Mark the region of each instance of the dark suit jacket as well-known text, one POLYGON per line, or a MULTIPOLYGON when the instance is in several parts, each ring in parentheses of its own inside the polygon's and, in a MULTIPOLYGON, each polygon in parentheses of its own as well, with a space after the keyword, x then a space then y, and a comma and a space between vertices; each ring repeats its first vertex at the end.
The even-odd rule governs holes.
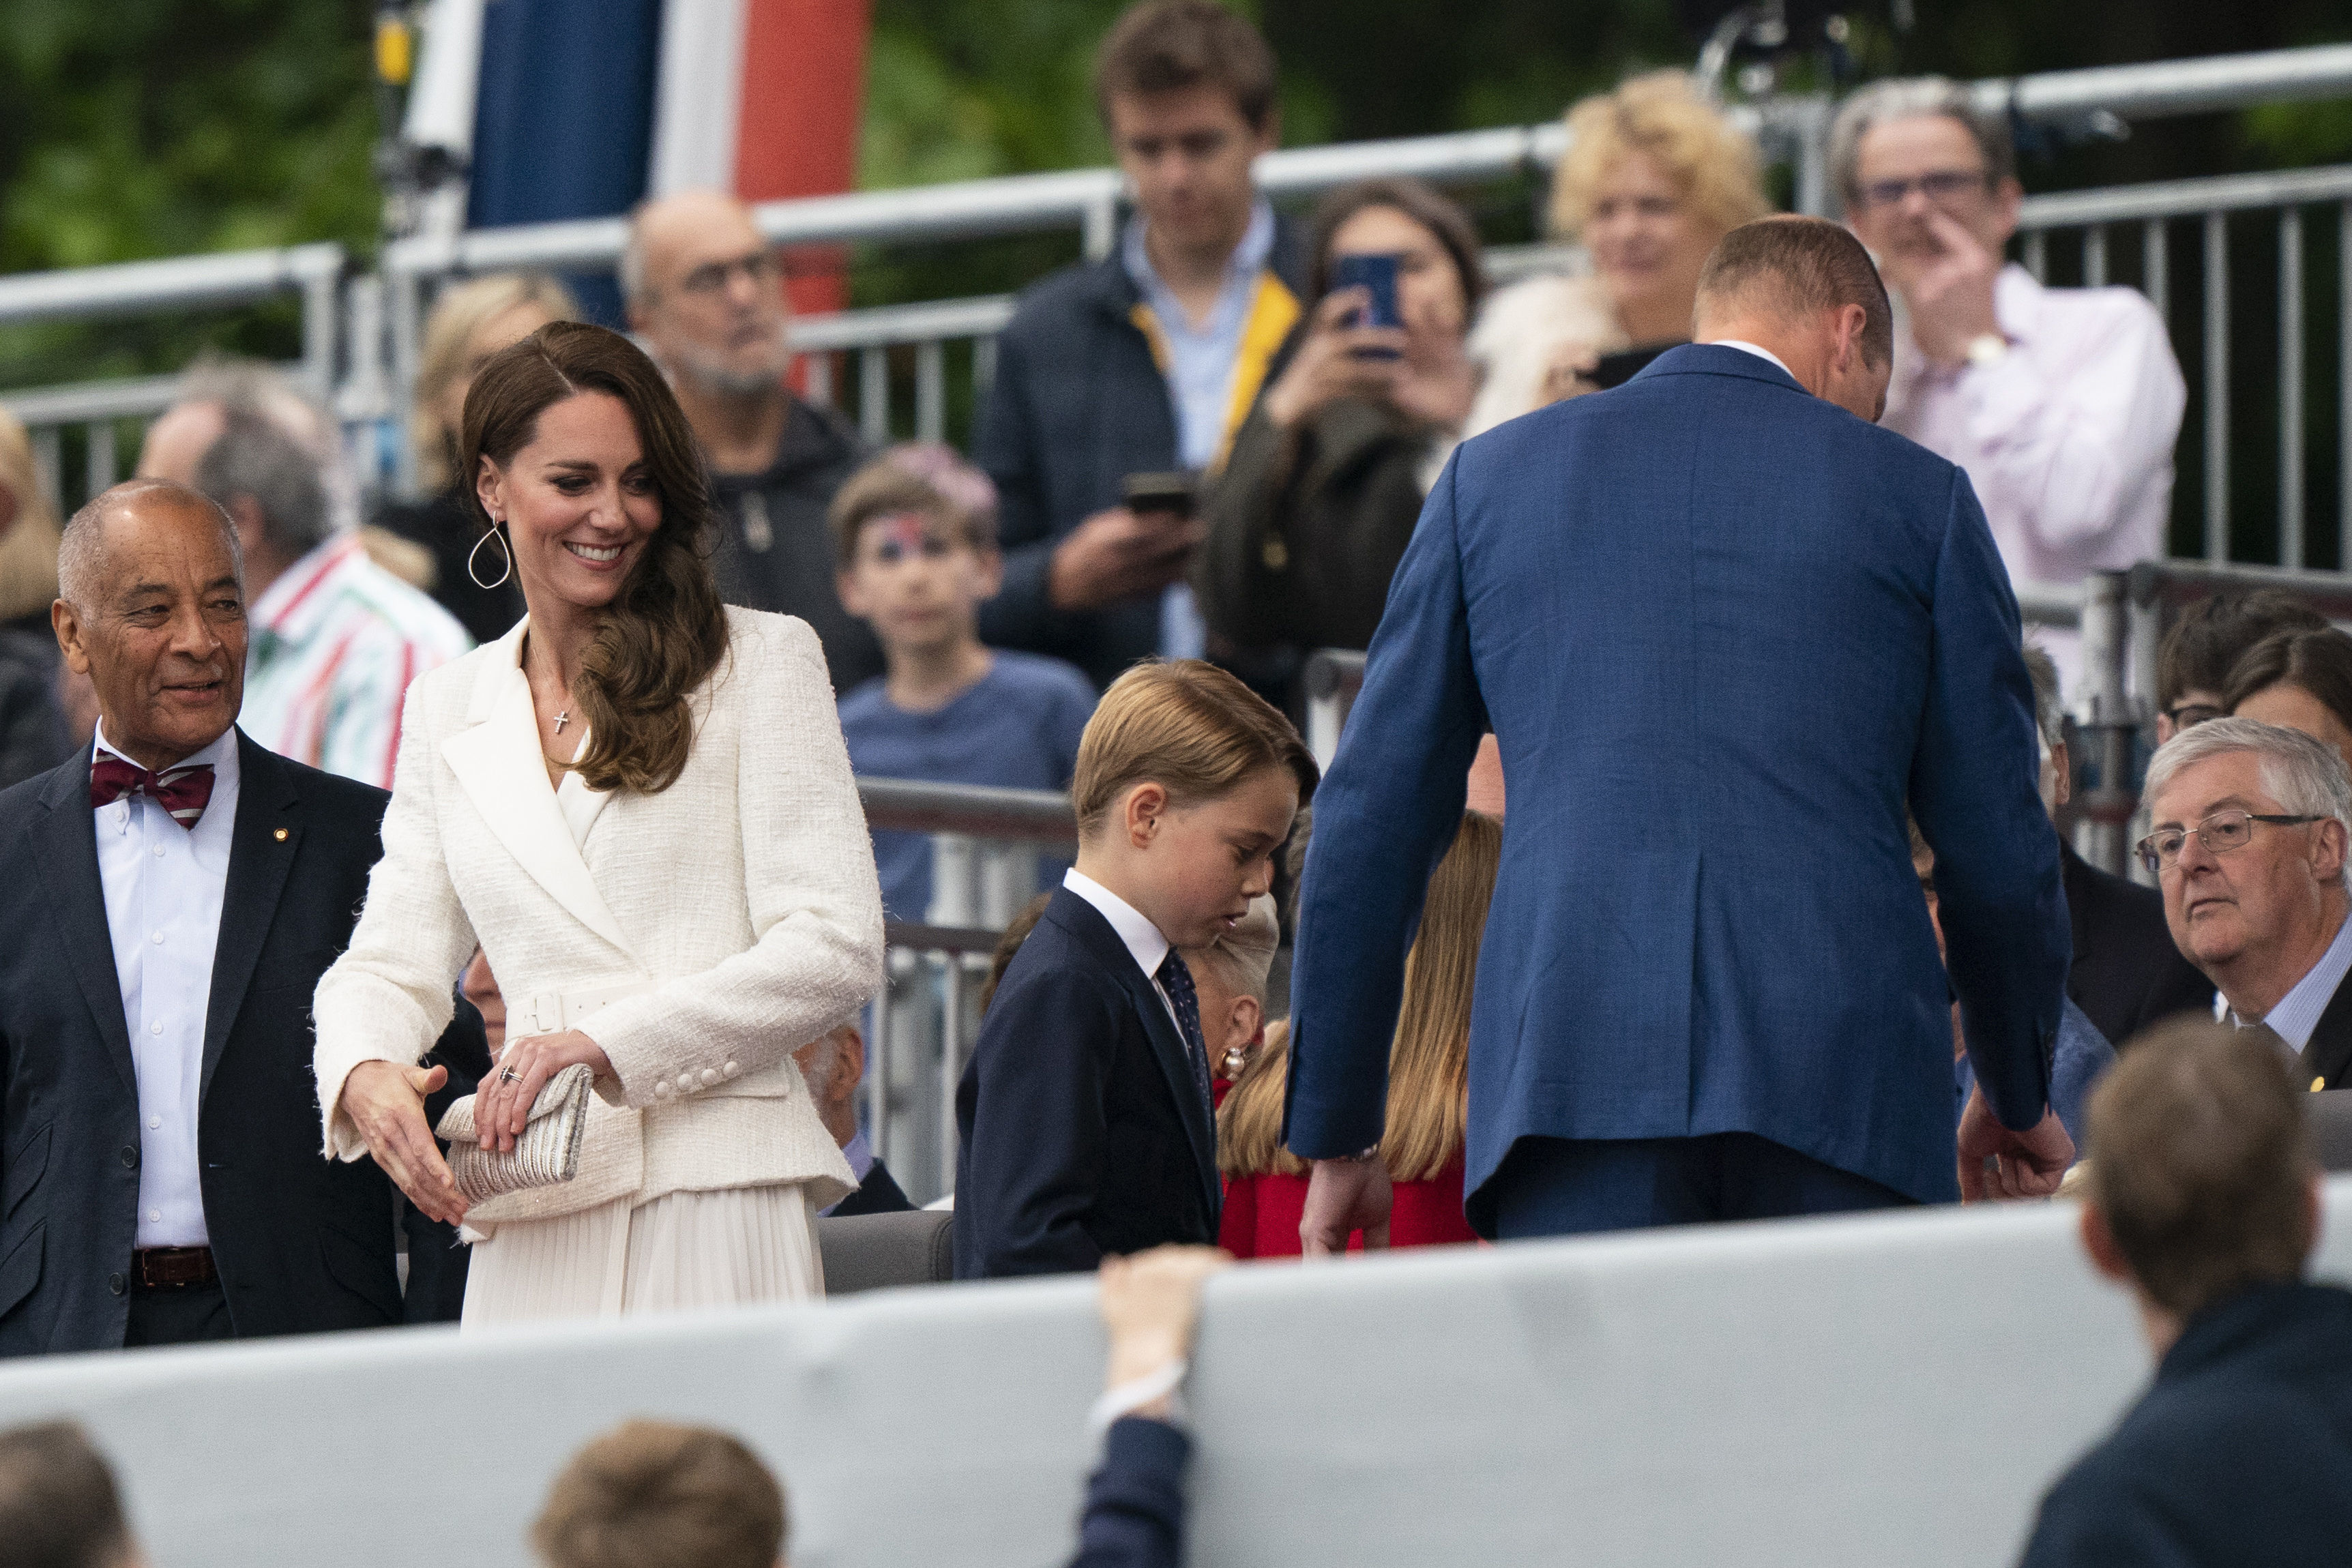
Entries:
POLYGON ((2352 1294, 2334 1286, 2297 1283, 2255 1285, 2193 1318, 2159 1364, 2153 1385, 2110 1437, 2074 1465, 2047 1494, 2022 1560, 2025 1568, 2107 1568, 2113 1564, 2178 1565, 2181 1568, 2258 1568, 2343 1562, 2352 1533, 2352 1294))
POLYGON ((2121 1051, 2138 1032, 2177 1013, 2194 1011, 2210 1016, 2214 987, 2179 950, 2168 929, 2160 893, 2093 867, 2061 839, 2061 855, 2073 946, 2066 993, 2115 1047, 2121 1051))
MULTIPOLYGON (((1052 551, 1087 515, 1122 504, 1126 476, 1178 468, 1177 416, 1150 342, 1132 317, 1142 298, 1118 254, 1057 271, 1024 291, 1013 319, 997 339, 995 375, 974 440, 972 456, 997 486, 1004 572, 1002 591, 981 611, 982 639, 992 644, 1054 654, 1079 664, 1100 687, 1134 662, 1159 651, 1160 595, 1139 595, 1088 612, 1055 610, 1047 593, 1052 551)), ((1270 268, 1295 291, 1303 289, 1304 249, 1295 226, 1279 216, 1270 268)))
POLYGON ((2297 1071, 2299 1087, 2332 1090, 2352 1089, 2352 976, 2347 976, 2339 986, 2308 1039, 2297 1071))
POLYGON ((1089 1480, 1077 1551, 1070 1568, 1175 1568, 1183 1560, 1184 1473, 1192 1445, 1186 1432, 1166 1423, 1143 1417, 1127 1417, 1113 1423, 1106 1436, 1102 1463, 1089 1480))
POLYGON ((829 1218, 913 1211, 917 1207, 907 1197, 884 1163, 877 1157, 856 1190, 829 1210, 829 1218))
POLYGON ((1957 1197, 1948 998, 1958 993, 1979 1083, 2007 1125, 2030 1128, 2043 1115, 2069 952, 2056 836, 2036 794, 2033 706, 2008 577, 1965 473, 1919 446, 1813 397, 1771 363, 1731 347, 1671 349, 1624 386, 1554 405, 1463 444, 1433 490, 1370 645, 1362 691, 1316 802, 1295 959, 1287 1146, 1305 1157, 1352 1155, 1381 1135, 1403 962, 1432 869, 1458 831, 1467 768, 1485 728, 1495 730, 1514 793, 1474 991, 1466 1185, 1472 1222, 1492 1224, 1488 1183, 1517 1138, 1630 1139, 1748 1132, 1925 1202, 1957 1197), (1935 850, 1951 990, 1909 858, 1906 805, 1935 850))
POLYGON ((1166 1243, 1214 1244, 1221 1208, 1213 1127, 1168 1008, 1108 923, 1083 897, 1059 887, 996 989, 958 1091, 959 1150, 953 1231, 959 1279, 1092 1270, 1105 1254, 1127 1254, 1166 1243))
MULTIPOLYGON (((279 758, 239 735, 241 782, 205 1031, 198 1124, 200 1180, 210 1243, 238 1337, 400 1323, 405 1313, 395 1271, 394 1190, 371 1160, 346 1165, 323 1158, 312 1060, 311 993, 346 943, 380 847, 385 792, 279 758)), ((121 1347, 125 1333, 141 1154, 137 1089, 99 873, 87 755, 0 794, 0 1355, 121 1347)), ((479 1015, 465 1009, 436 1052, 454 1079, 427 1109, 433 1120, 488 1066, 479 1015)), ((446 1228, 423 1226, 412 1213, 411 1250, 446 1247, 446 1228)))

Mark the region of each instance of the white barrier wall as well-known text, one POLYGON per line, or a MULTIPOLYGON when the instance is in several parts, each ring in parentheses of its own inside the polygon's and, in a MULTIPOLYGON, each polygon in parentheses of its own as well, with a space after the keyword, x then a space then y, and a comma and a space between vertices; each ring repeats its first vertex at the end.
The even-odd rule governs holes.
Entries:
MULTIPOLYGON (((1251 1266, 1213 1282, 1191 1392, 1196 1435, 1192 1562, 1231 1565, 1571 1562, 1580 1564, 1980 1565, 2011 1562, 2049 1479, 2109 1426, 2147 1375, 2133 1312, 2081 1261, 2071 1207, 2053 1206, 1690 1229, 1578 1242, 1433 1251, 1324 1267, 1251 1266)), ((117 1462, 155 1568, 457 1568, 529 1562, 523 1535, 551 1477, 579 1442, 632 1413, 719 1424, 745 1436, 787 1481, 796 1565, 1048 1565, 1066 1555, 1089 1454, 1080 1424, 1100 1381, 1102 1345, 1088 1281, 895 1291, 803 1308, 463 1337, 446 1328, 17 1363, 0 1370, 0 1426, 66 1413, 84 1420, 117 1462)), ((2319 1273, 2352 1275, 2352 1177, 2333 1184, 2319 1273)))

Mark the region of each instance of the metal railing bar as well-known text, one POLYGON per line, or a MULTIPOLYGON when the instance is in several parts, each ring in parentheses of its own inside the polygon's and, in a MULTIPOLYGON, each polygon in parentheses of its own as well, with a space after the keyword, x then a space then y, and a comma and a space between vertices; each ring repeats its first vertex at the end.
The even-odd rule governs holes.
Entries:
POLYGON ((861 777, 856 781, 869 828, 925 832, 951 832, 1050 845, 1076 843, 1076 819, 1068 796, 1057 791, 934 783, 930 781, 861 777))
POLYGON ((2022 619, 2030 624, 2055 627, 2079 626, 2087 591, 2083 583, 2063 584, 2025 580, 2013 583, 2013 591, 2022 619))
POLYGON ((85 481, 87 495, 97 496, 115 484, 118 471, 115 425, 110 418, 91 422, 85 427, 86 442, 85 481))
POLYGON ((2142 291, 2151 301, 2159 316, 2167 320, 2168 332, 2168 226, 2164 217, 2147 219, 2143 228, 2142 291))
POLYGON ((2339 340, 2337 347, 2338 420, 2337 462, 2339 484, 2339 567, 2352 570, 2352 199, 2339 206, 2337 255, 2339 340))
POLYGON ((860 429, 866 439, 877 444, 887 443, 889 438, 888 369, 887 350, 878 346, 863 349, 859 357, 860 429))
POLYGON ((136 311, 157 308, 236 303, 320 283, 331 288, 342 271, 346 255, 341 244, 326 243, 264 250, 227 252, 0 277, 0 324, 136 311))
POLYGON ((992 956, 1003 933, 983 927, 941 925, 913 922, 886 921, 886 943, 889 947, 984 956, 992 956))
POLYGON ((58 425, 104 418, 148 417, 162 413, 174 402, 181 383, 178 376, 169 375, 78 383, 24 392, 0 393, 0 403, 28 427, 58 425))
POLYGON ((2303 466, 2304 383, 2303 233, 2300 209, 2291 206, 2280 212, 2278 225, 2279 264, 2279 408, 2277 416, 2279 464, 2279 562, 2292 570, 2305 565, 2303 466))
POLYGON ((2094 225, 2084 233, 2083 283, 2085 287, 2104 287, 2107 280, 2107 250, 2105 227, 2094 225))
POLYGON ((943 441, 945 425, 944 346, 940 340, 933 339, 918 344, 916 350, 916 433, 919 440, 932 442, 943 441))
POLYGON ((1011 319, 1015 301, 1012 295, 997 295, 793 317, 790 330, 793 349, 804 352, 865 348, 872 345, 917 343, 940 339, 992 336, 1011 319))
POLYGON ((1979 107, 1993 113, 2016 111, 2032 119, 2101 109, 2125 119, 2189 114, 2238 107, 2258 97, 2263 101, 2284 101, 2352 95, 2352 44, 2326 46, 2046 73, 2020 78, 1980 80, 1970 85, 1979 107))
POLYGON ((2205 466, 2205 556, 2210 562, 2223 563, 2229 559, 2229 350, 2227 226, 2223 212, 2209 212, 2204 222, 2205 466))
POLYGON ((2298 570, 2251 563, 2175 560, 2138 562, 2128 570, 2130 600, 2143 607, 2161 600, 2184 604, 2223 590, 2278 589, 2303 597, 2333 620, 2352 620, 2352 572, 2308 569, 2298 570))
POLYGON ((966 976, 963 958, 950 953, 943 963, 943 1003, 940 1036, 940 1075, 939 1082, 937 1139, 939 1185, 944 1191, 954 1187, 960 1136, 955 1107, 963 1063, 963 993, 966 976))
POLYGON ((2083 191, 2053 193, 2025 197, 2020 210, 2020 230, 2032 231, 2141 219, 2182 216, 2337 200, 2352 195, 2352 165, 2330 165, 2318 168, 2147 183, 2083 191))
POLYGON ((803 347, 795 333, 793 347, 802 356, 807 396, 810 402, 821 407, 834 406, 834 364, 831 353, 826 351, 810 351, 803 347))
POLYGON ((55 512, 64 512, 62 490, 61 433, 55 424, 31 429, 30 434, 34 455, 37 483, 55 512))
POLYGON ((2045 237, 2041 231, 2029 231, 2024 233, 2021 242, 2021 259, 2025 267, 2037 282, 2046 282, 2047 262, 2045 237))

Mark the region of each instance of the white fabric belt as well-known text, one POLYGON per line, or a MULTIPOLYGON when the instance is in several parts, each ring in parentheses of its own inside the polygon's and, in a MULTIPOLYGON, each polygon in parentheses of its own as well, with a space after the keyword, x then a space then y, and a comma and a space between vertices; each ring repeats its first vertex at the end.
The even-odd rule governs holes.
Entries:
POLYGON ((507 1032, 510 1039, 562 1032, 579 1025, 587 1017, 614 1001, 646 993, 654 988, 649 982, 636 982, 591 989, 536 992, 526 999, 509 998, 507 1032))

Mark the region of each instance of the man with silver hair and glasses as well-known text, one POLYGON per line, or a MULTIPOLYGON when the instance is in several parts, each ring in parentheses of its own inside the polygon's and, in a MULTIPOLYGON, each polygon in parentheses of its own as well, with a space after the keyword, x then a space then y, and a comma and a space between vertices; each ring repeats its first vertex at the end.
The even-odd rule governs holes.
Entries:
POLYGON ((2296 1080, 2313 1091, 2352 1086, 2352 954, 2346 853, 2352 838, 2352 778, 2335 748, 2299 732, 2240 717, 2198 725, 2159 747, 2150 764, 2146 791, 2153 830, 2137 846, 2144 862, 2159 876, 2168 925, 2178 946, 2218 987, 2216 1015, 2244 1028, 2262 1028, 2294 1056, 2296 1080))
POLYGON ((782 264, 743 203, 719 191, 686 191, 647 202, 634 213, 618 271, 632 329, 666 371, 710 467, 718 519, 712 564, 723 597, 733 605, 799 616, 819 635, 836 695, 885 671, 881 648, 867 624, 849 615, 838 600, 827 511, 835 492, 870 454, 861 435, 837 415, 794 395, 783 381, 791 358, 782 264))
MULTIPOLYGON (((2125 287, 2046 288, 2021 267, 2003 264, 2004 246, 2017 229, 2022 195, 2006 121, 1975 107, 1969 89, 1938 78, 1879 82, 1849 98, 1832 125, 1830 168, 1851 228, 1872 250, 1898 307, 1895 368, 1882 423, 1967 470, 2014 582, 2075 583, 2088 572, 2163 556, 2185 387, 2161 317, 2140 293, 2125 287)), ((2047 641, 2071 686, 2077 639, 2070 632, 2047 641)))

